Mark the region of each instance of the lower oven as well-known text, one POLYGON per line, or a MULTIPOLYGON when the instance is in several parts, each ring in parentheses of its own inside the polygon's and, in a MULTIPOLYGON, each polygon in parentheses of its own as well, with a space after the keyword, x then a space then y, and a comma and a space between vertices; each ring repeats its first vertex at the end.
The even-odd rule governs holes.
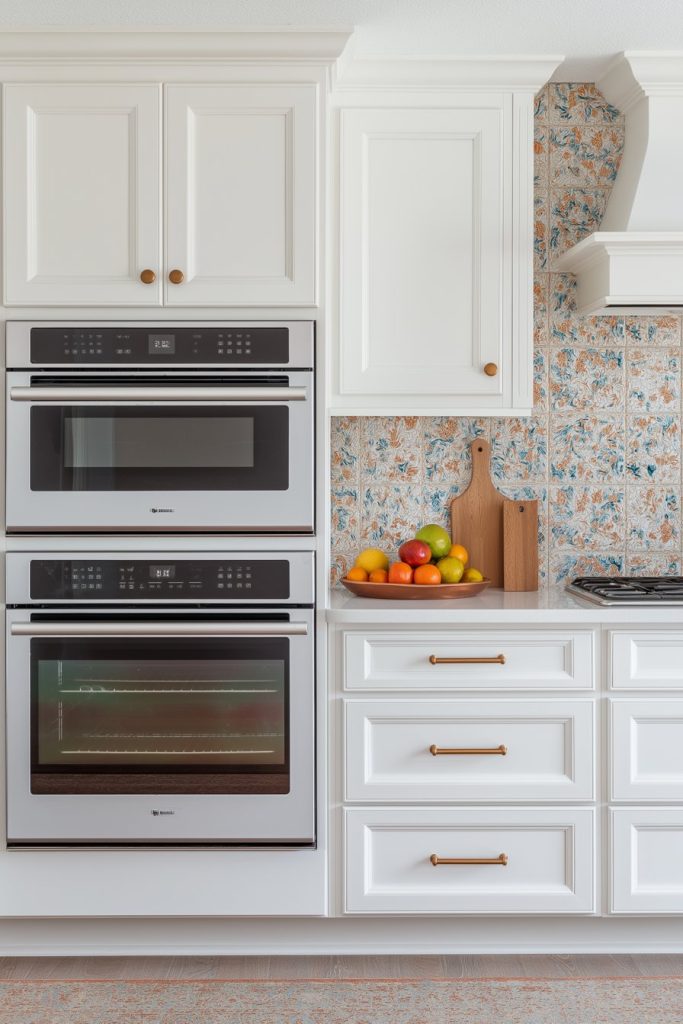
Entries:
POLYGON ((165 553, 8 553, 7 558, 7 819, 9 845, 111 845, 201 844, 302 847, 315 845, 315 731, 313 553, 165 553))

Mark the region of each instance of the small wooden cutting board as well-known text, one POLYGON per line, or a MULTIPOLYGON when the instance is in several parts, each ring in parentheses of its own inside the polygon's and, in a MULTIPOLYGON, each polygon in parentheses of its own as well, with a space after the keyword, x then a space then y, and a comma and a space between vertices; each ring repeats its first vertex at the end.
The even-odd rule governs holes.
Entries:
POLYGON ((504 531, 504 590, 509 591, 538 591, 538 500, 516 501, 507 499, 504 503, 503 525, 504 531))
POLYGON ((469 566, 479 569, 486 578, 490 579, 493 587, 503 587, 503 509, 505 498, 494 488, 490 475, 490 446, 487 441, 479 439, 471 443, 472 477, 469 486, 462 494, 455 497, 451 503, 451 534, 454 543, 464 544, 469 554, 469 566))

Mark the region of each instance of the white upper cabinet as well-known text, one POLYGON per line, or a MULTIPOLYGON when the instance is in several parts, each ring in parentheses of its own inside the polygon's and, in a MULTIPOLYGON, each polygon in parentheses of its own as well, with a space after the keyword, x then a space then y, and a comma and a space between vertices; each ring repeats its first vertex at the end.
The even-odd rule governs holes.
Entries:
POLYGON ((490 109, 399 109, 345 110, 341 112, 341 393, 348 396, 402 396, 401 401, 437 401, 446 394, 501 400, 504 374, 487 375, 483 368, 490 363, 500 371, 509 351, 509 325, 503 325, 503 288, 510 210, 505 171, 505 136, 510 130, 512 99, 506 96, 490 109))
POLYGON ((341 78, 333 97, 338 148, 337 218, 339 291, 335 329, 336 345, 331 394, 331 412, 342 414, 467 414, 492 415, 530 413, 533 402, 532 272, 533 256, 533 97, 556 65, 554 59, 520 60, 500 61, 362 61, 341 78))
POLYGON ((258 83, 168 84, 165 88, 165 162, 161 164, 162 108, 160 84, 9 84, 5 90, 5 305, 265 306, 312 305, 316 304, 317 156, 318 83, 258 83))
POLYGON ((316 128, 316 85, 310 84, 248 86, 236 85, 180 85, 166 85, 166 303, 170 305, 205 305, 246 304, 309 305, 315 302, 316 128), (173 284, 172 270, 182 271, 182 282, 173 284))
POLYGON ((87 305, 114 304, 157 305, 161 299, 159 267, 161 242, 160 205, 160 87, 155 84, 6 84, 4 91, 4 287, 5 305, 87 305), (154 271, 154 281, 145 285, 139 276, 145 269, 154 271))

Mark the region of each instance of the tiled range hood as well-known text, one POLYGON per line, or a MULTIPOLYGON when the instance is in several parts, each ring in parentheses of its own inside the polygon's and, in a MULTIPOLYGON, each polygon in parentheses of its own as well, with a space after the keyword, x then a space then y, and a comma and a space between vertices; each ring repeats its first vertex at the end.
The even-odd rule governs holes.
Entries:
POLYGON ((625 114, 625 147, 622 163, 600 230, 588 236, 556 260, 552 269, 578 275, 577 299, 581 314, 628 311, 632 313, 679 311, 683 308, 683 51, 671 52, 623 52, 596 83, 607 99, 625 114))

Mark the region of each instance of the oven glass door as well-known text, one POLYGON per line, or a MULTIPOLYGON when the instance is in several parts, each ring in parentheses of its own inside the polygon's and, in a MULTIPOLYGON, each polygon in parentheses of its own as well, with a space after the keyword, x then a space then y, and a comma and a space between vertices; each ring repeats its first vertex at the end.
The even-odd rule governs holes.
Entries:
POLYGON ((201 793, 284 794, 290 790, 290 639, 285 636, 233 637, 130 636, 124 637, 32 637, 31 642, 31 793, 201 793))
POLYGON ((285 404, 229 403, 197 404, 64 404, 60 403, 33 404, 30 417, 30 485, 32 492, 135 491, 162 492, 201 491, 286 491, 289 487, 290 408, 285 404))

